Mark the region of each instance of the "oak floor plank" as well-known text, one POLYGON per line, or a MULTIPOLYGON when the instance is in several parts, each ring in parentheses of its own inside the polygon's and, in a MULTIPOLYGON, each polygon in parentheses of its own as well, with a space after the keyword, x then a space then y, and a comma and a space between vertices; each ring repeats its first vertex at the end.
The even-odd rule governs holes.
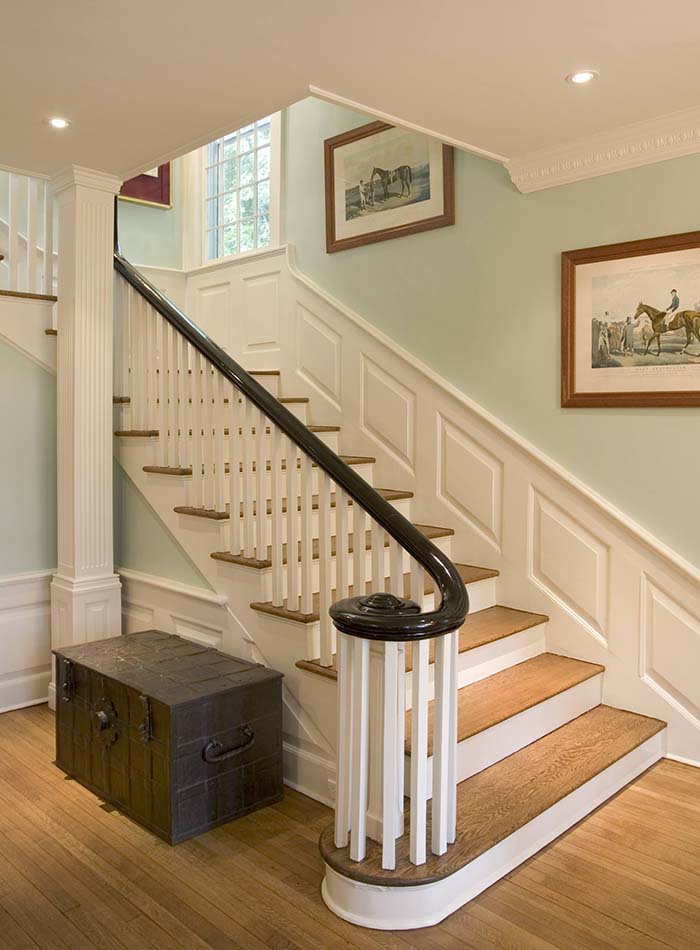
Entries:
POLYGON ((117 811, 102 810, 100 800, 53 767, 53 717, 43 706, 28 710, 0 715, 0 950, 86 950, 175 950, 182 947, 219 950, 519 950, 700 950, 700 770, 667 761, 660 762, 601 808, 436 927, 397 933, 363 930, 338 919, 323 904, 319 891, 324 868, 315 841, 331 815, 329 809, 289 789, 280 803, 171 849, 117 811))

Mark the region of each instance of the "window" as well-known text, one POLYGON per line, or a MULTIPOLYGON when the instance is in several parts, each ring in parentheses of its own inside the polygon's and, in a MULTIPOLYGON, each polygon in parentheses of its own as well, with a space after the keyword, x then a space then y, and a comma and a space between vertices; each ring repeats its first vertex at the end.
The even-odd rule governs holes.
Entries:
POLYGON ((278 243, 277 226, 279 124, 278 115, 266 117, 216 140, 204 148, 204 261, 210 261, 266 247, 278 243))

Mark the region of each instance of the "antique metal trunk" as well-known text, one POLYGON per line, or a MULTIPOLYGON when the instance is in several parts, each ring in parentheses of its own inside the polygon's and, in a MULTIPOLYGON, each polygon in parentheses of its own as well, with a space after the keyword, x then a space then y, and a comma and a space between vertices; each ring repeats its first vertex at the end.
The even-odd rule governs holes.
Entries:
POLYGON ((173 844, 282 798, 281 687, 282 674, 175 636, 152 630, 55 651, 57 668, 56 763, 60 769, 167 841, 173 844))

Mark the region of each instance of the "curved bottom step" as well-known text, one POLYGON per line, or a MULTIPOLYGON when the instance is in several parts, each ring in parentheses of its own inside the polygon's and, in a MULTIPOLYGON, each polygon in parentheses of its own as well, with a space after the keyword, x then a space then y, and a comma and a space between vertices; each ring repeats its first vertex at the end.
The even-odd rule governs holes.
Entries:
MULTIPOLYGON (((334 848, 331 827, 322 834, 320 845, 326 868, 322 891, 324 901, 333 912, 351 923, 375 929, 414 929, 434 925, 482 892, 604 802, 665 755, 665 723, 602 705, 459 785, 458 792, 458 840, 441 858, 431 855, 421 868, 410 864, 405 853, 393 872, 381 870, 381 847, 370 841, 366 860, 351 863, 346 850, 334 848)), ((398 840, 397 859, 406 851, 398 840)))

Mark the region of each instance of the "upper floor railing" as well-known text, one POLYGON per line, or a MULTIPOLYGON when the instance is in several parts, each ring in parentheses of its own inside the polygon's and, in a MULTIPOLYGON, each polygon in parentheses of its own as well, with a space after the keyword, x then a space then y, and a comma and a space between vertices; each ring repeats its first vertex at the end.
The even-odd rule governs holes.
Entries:
POLYGON ((0 290, 31 294, 50 295, 55 294, 55 274, 54 201, 50 194, 47 181, 14 173, 0 171, 0 277, 0 290))
POLYGON ((382 842, 383 867, 396 867, 396 840, 404 834, 404 759, 407 697, 407 645, 411 645, 410 860, 417 865, 426 861, 428 801, 432 790, 431 850, 441 855, 455 837, 456 798, 457 636, 469 606, 464 582, 449 558, 188 318, 121 255, 115 248, 116 289, 115 394, 130 404, 131 430, 159 437, 154 470, 189 476, 190 506, 228 513, 228 549, 215 555, 221 559, 270 571, 272 604, 305 614, 319 613, 319 624, 307 647, 307 658, 338 669, 338 763, 335 840, 338 847, 349 845, 352 859, 363 860, 368 835, 382 842), (432 783, 430 779, 428 704, 433 696, 432 783), (425 611, 426 573, 433 580, 434 606, 425 611), (431 638, 434 642, 434 676, 429 671, 431 638))

